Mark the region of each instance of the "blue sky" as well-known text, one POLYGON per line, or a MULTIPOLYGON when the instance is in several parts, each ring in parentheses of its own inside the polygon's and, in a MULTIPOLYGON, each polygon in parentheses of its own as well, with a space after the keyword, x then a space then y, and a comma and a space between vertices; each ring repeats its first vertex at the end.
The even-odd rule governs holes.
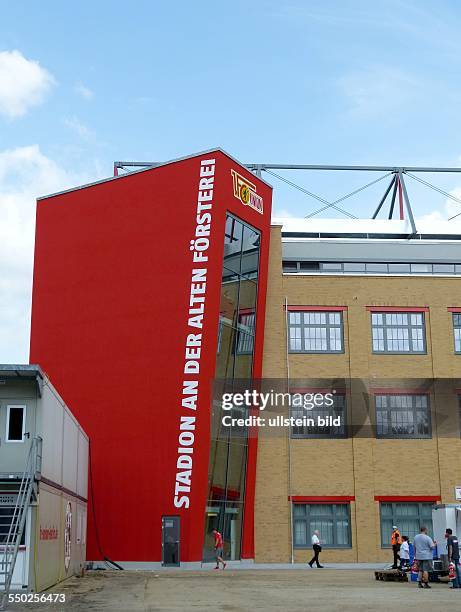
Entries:
MULTIPOLYGON (((27 361, 35 196, 111 175, 113 160, 166 160, 219 145, 244 162, 446 165, 461 165, 460 5, 457 1, 383 2, 340 1, 168 2, 58 2, 34 3, 19 0, 2 4, 0 27, 0 361, 27 361)), ((331 200, 375 177, 288 173, 287 177, 331 200)), ((461 207, 413 183, 410 189, 417 215, 433 215, 442 218, 461 207)), ((270 178, 275 187, 275 211, 302 216, 318 207, 316 202, 270 178)), ((380 193, 371 191, 346 206, 356 214, 369 216, 380 193)), ((461 177, 427 177, 439 185, 460 195, 461 177)))

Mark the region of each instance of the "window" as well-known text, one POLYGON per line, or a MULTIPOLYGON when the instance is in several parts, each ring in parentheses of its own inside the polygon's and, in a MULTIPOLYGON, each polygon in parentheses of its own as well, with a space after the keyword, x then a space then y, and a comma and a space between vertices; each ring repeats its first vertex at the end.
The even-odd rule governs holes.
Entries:
POLYGON ((423 264, 419 263, 415 264, 411 263, 411 272, 414 273, 431 273, 432 271, 432 264, 423 264))
POLYGON ((390 274, 397 273, 402 273, 409 274, 410 272, 410 264, 408 263, 389 263, 389 272, 390 274))
POLYGON ((295 261, 283 261, 283 272, 298 272, 298 263, 295 261))
POLYGON ((350 513, 350 507, 348 503, 338 504, 301 504, 295 503, 293 506, 293 542, 295 547, 302 548, 311 547, 311 536, 316 529, 320 532, 320 540, 325 543, 321 546, 332 548, 347 548, 351 547, 350 513))
MULTIPOLYGON (((0 545, 6 543, 8 536, 11 524, 13 520, 13 515, 15 510, 15 506, 0 506, 0 545)), ((20 543, 20 545, 25 545, 25 537, 26 527, 25 525, 23 532, 20 543)), ((14 530, 14 524, 13 527, 14 530)))
POLYGON ((430 536, 432 533, 432 503, 382 503, 380 505, 381 531, 381 548, 390 548, 390 541, 393 525, 397 525, 402 536, 406 535, 413 541, 414 536, 418 534, 422 526, 427 526, 430 536))
POLYGON ((342 263, 340 262, 336 262, 334 263, 322 263, 321 265, 321 269, 326 272, 335 271, 342 271, 342 263))
POLYGON ((410 262, 365 262, 345 262, 341 261, 331 262, 322 262, 283 260, 283 271, 288 273, 337 274, 375 274, 398 275, 457 275, 461 274, 461 264, 457 263, 445 264, 425 262, 414 263, 410 262))
POLYGON ((343 352, 343 321, 341 312, 323 312, 314 311, 310 312, 288 312, 289 336, 289 348, 290 352, 314 353, 338 353, 343 352))
POLYGON ((239 314, 239 329, 237 338, 237 353, 242 354, 252 354, 254 345, 255 321, 255 311, 252 312, 239 314))
POLYGON ((369 273, 388 273, 388 264, 386 263, 367 263, 366 266, 366 271, 369 273))
POLYGON ((373 312, 371 316, 372 330, 372 342, 373 352, 378 353, 417 353, 422 354, 426 353, 424 313, 420 312, 415 313, 411 312, 399 312, 385 313, 373 312))
POLYGON ((292 438, 342 438, 347 437, 347 431, 346 422, 347 418, 345 396, 336 394, 335 393, 332 407, 325 406, 315 407, 309 410, 301 406, 291 406, 290 415, 294 418, 300 418, 305 417, 313 419, 316 425, 312 426, 293 426, 291 432, 292 438), (318 426, 318 417, 323 418, 329 416, 340 417, 340 425, 336 426, 330 425, 322 427, 318 426))
POLYGON ((365 272, 365 263, 344 263, 344 272, 365 272))
POLYGON ((453 323, 454 337, 455 353, 461 353, 461 313, 453 313, 453 323))
POLYGON ((7 442, 23 442, 24 438, 26 409, 26 406, 22 405, 19 406, 11 405, 7 407, 6 439, 7 442))
POLYGON ((308 262, 302 261, 304 262, 300 262, 300 270, 319 271, 320 267, 320 266, 319 262, 308 262))
POLYGON ((226 221, 223 264, 217 351, 216 375, 217 379, 246 378, 251 377, 252 369, 252 355, 254 347, 255 319, 258 285, 259 247, 260 237, 258 231, 244 224, 235 217, 228 215, 226 221))
POLYGON ((454 274, 455 270, 454 269, 454 264, 434 264, 433 267, 433 272, 436 274, 454 274))
POLYGON ((405 395, 376 395, 375 399, 376 407, 376 433, 378 438, 431 438, 431 418, 429 400, 428 395, 405 395))

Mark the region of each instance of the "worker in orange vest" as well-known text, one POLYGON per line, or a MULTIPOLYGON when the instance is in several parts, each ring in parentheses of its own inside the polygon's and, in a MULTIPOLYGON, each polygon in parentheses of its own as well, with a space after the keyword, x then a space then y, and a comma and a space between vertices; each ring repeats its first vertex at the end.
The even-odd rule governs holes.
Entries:
POLYGON ((393 530, 391 536, 391 544, 393 552, 393 569, 397 569, 400 558, 399 554, 400 548, 402 541, 401 535, 396 525, 392 527, 393 530))

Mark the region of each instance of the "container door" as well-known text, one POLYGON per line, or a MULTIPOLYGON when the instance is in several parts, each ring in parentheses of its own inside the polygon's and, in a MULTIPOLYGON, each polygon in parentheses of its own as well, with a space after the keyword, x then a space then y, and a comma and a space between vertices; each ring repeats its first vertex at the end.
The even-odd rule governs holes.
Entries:
POLYGON ((162 519, 162 566, 180 566, 180 517, 176 516, 164 516, 162 519))

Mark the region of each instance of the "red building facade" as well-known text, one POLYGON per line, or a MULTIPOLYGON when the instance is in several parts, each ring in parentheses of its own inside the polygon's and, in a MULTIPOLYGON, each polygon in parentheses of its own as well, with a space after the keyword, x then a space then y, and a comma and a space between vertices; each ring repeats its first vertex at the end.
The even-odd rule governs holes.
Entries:
POLYGON ((261 376, 272 189, 221 150, 214 150, 38 200, 37 214, 30 361, 41 365, 50 376, 90 437, 93 499, 88 524, 88 560, 99 560, 105 555, 119 562, 200 561, 207 556, 207 535, 213 525, 224 531, 232 543, 231 558, 254 557, 253 516, 257 439, 247 436, 239 440, 222 439, 213 420, 213 378, 222 378, 231 389, 233 380, 261 376))

